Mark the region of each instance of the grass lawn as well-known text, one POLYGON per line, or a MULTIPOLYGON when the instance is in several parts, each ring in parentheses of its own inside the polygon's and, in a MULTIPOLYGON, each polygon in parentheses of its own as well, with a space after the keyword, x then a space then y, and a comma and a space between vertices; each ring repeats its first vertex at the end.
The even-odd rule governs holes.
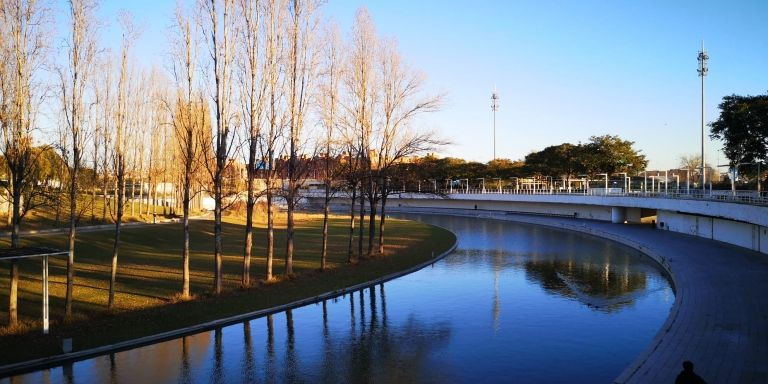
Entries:
MULTIPOLYGON (((69 228, 69 199, 64 195, 59 203, 54 207, 47 206, 31 210, 23 218, 21 231, 36 230, 54 228, 69 228)), ((78 211, 80 215, 78 226, 110 224, 115 222, 115 207, 113 199, 108 200, 106 212, 104 210, 104 201, 102 196, 97 196, 94 201, 91 194, 80 194, 78 198, 78 211)), ((146 213, 148 209, 145 195, 145 203, 141 205, 141 215, 139 211, 140 205, 138 200, 125 201, 123 222, 152 222, 152 205, 149 206, 149 214, 146 213)), ((169 216, 171 208, 158 205, 153 207, 158 220, 169 216)), ((0 231, 10 231, 7 214, 3 212, 0 216, 0 231)))
MULTIPOLYGON (((224 241, 223 273, 225 293, 218 297, 210 295, 213 279, 213 221, 199 220, 191 222, 191 240, 190 281, 194 300, 179 302, 176 297, 181 288, 181 251, 182 229, 180 224, 149 225, 123 229, 118 271, 116 300, 117 310, 110 312, 106 309, 113 238, 113 231, 83 232, 77 236, 74 320, 67 324, 61 322, 64 306, 66 263, 63 258, 50 260, 50 286, 51 334, 43 335, 41 331, 41 260, 20 261, 19 314, 22 324, 18 329, 0 329, 0 365, 61 353, 61 337, 72 337, 74 351, 158 333, 237 314, 270 307, 367 281, 413 266, 447 250, 455 241, 454 235, 443 229, 405 220, 388 219, 387 247, 385 256, 364 260, 356 265, 346 265, 347 235, 347 216, 332 217, 329 233, 329 271, 319 271, 319 250, 321 242, 322 215, 300 214, 297 218, 296 245, 294 259, 295 277, 244 289, 240 288, 244 231, 242 220, 230 217, 223 225, 224 241)), ((251 280, 264 278, 266 232, 264 222, 255 225, 251 280)), ((7 324, 8 282, 8 262, 0 262, 0 324, 7 324)), ((22 238, 25 245, 50 246, 65 249, 66 235, 62 234, 22 238)), ((274 274, 283 273, 284 239, 284 223, 280 222, 275 238, 274 274)), ((0 245, 8 246, 6 238, 0 245)))

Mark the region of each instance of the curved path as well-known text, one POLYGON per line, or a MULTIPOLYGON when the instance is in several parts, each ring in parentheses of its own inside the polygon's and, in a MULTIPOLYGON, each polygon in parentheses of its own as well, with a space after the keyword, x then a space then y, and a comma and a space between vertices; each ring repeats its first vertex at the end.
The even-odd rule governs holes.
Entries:
POLYGON ((696 371, 709 383, 768 383, 768 256, 724 243, 652 228, 648 225, 628 225, 566 218, 507 214, 500 212, 464 211, 465 215, 524 222, 569 229, 612 239, 638 249, 660 262, 670 274, 675 287, 676 299, 669 317, 651 344, 614 382, 619 383, 673 383, 685 360, 694 361, 696 371))

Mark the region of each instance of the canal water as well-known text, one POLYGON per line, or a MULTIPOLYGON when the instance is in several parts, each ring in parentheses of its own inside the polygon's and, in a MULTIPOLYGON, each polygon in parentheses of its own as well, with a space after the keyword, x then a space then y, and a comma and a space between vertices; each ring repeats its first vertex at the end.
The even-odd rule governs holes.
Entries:
POLYGON ((1 383, 169 383, 248 382, 333 383, 445 383, 504 382, 527 383, 609 383, 646 348, 666 318, 675 298, 669 282, 656 264, 634 250, 612 242, 572 232, 531 225, 472 218, 408 215, 404 216, 445 227, 458 235, 458 249, 446 258, 416 273, 332 300, 177 339, 2 380, 1 383))

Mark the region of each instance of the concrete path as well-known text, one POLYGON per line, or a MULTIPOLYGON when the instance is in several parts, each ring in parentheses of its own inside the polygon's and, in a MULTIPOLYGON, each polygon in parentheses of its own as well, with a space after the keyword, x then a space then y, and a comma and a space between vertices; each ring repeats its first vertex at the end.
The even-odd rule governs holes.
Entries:
POLYGON ((648 225, 629 225, 555 217, 535 216, 473 211, 463 211, 469 216, 482 216, 505 220, 526 222, 574 230, 612 239, 638 249, 655 259, 670 273, 675 290, 676 298, 669 317, 651 344, 614 382, 619 383, 674 383, 683 361, 690 360, 695 364, 695 371, 709 383, 768 383, 768 255, 715 241, 652 228, 648 225))

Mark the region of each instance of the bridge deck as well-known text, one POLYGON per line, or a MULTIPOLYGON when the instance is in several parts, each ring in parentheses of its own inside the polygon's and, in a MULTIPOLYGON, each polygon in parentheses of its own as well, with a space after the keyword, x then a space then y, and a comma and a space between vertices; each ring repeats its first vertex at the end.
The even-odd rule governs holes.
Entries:
POLYGON ((720 242, 652 228, 645 225, 626 225, 574 219, 495 213, 484 213, 489 216, 506 220, 519 221, 576 230, 610 238, 638 248, 662 262, 671 274, 675 285, 676 299, 669 317, 647 350, 632 363, 614 382, 621 383, 673 383, 683 361, 689 360, 695 363, 695 371, 710 383, 768 383, 768 257, 754 251, 720 242))

